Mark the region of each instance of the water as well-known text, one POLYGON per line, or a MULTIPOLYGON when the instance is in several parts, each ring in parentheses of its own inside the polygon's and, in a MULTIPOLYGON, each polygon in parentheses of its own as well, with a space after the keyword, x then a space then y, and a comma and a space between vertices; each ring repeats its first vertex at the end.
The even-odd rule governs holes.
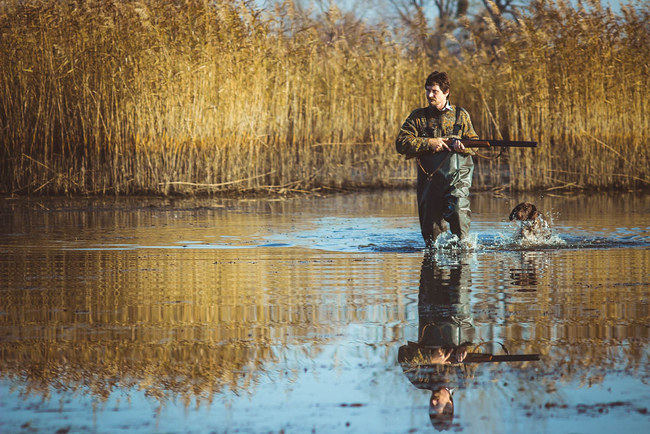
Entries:
POLYGON ((648 317, 650 222, 649 196, 628 194, 498 198, 485 194, 473 197, 473 251, 446 249, 424 254, 417 221, 414 192, 386 192, 272 200, 50 199, 3 199, 0 210, 0 432, 36 430, 178 432, 340 432, 428 432, 433 429, 429 414, 430 391, 440 384, 453 389, 454 416, 444 428, 468 432, 606 432, 614 430, 647 431, 649 425, 648 317), (449 343, 471 342, 470 351, 497 354, 540 354, 539 361, 470 364, 446 367, 442 374, 401 356, 400 347, 425 349, 438 329, 449 343), (551 224, 552 236, 526 243, 516 237, 517 227, 506 220, 511 208, 523 199, 535 203, 551 224))

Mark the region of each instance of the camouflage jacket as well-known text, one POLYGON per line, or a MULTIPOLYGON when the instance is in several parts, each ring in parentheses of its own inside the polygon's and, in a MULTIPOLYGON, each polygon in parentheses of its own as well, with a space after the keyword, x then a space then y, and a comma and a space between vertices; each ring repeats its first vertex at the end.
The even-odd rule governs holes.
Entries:
POLYGON ((433 149, 428 143, 428 138, 440 137, 445 138, 479 138, 474 130, 469 115, 465 109, 461 109, 457 131, 455 131, 456 113, 459 107, 448 104, 443 112, 433 107, 418 108, 410 114, 402 126, 396 140, 396 148, 398 153, 410 156, 417 156, 432 153, 433 149))

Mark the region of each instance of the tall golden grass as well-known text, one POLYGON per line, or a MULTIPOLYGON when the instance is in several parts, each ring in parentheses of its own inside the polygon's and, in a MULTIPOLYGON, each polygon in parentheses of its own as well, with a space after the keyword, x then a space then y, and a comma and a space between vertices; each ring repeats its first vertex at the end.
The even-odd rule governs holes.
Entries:
MULTIPOLYGON (((510 152, 509 157, 509 185, 517 189, 528 189, 546 187, 646 188, 650 183, 647 171, 649 161, 648 144, 650 125, 648 114, 650 107, 650 69, 646 59, 650 58, 650 6, 646 3, 639 6, 623 5, 619 16, 604 8, 595 0, 576 7, 562 0, 553 1, 537 0, 530 5, 529 12, 517 23, 511 22, 499 29, 488 19, 483 27, 470 32, 475 50, 464 50, 466 61, 460 64, 462 82, 467 86, 476 123, 482 135, 535 139, 542 145, 536 152, 510 152)), ((488 174, 482 181, 489 185, 493 181, 488 174)))
POLYGON ((259 11, 253 4, 196 0, 123 2, 34 0, 5 2, 0 8, 0 143, 0 190, 17 194, 71 193, 100 194, 267 190, 278 191, 348 186, 398 186, 410 183, 415 168, 396 156, 393 142, 400 124, 412 109, 423 104, 422 81, 433 68, 452 72, 454 101, 469 109, 481 136, 540 140, 541 148, 536 152, 515 151, 498 161, 480 161, 474 184, 480 188, 506 185, 517 189, 567 187, 647 187, 648 91, 648 6, 626 7, 616 16, 595 4, 584 10, 559 3, 537 2, 519 25, 511 24, 497 30, 492 23, 467 24, 469 39, 461 44, 461 56, 442 53, 438 65, 405 49, 385 30, 357 22, 351 27, 335 8, 316 20, 298 14, 289 1, 272 11, 259 11))

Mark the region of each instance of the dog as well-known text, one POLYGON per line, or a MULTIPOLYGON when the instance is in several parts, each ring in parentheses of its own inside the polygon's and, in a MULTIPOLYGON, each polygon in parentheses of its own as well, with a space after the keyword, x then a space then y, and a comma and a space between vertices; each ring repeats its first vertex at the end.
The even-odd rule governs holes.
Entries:
POLYGON ((541 215, 536 206, 533 204, 526 202, 522 202, 513 208, 509 216, 510 221, 516 220, 523 221, 532 221, 536 219, 541 215))
POLYGON ((519 234, 522 239, 529 240, 541 240, 550 236, 550 230, 546 221, 535 205, 524 201, 513 208, 509 216, 509 221, 517 220, 522 222, 519 234))

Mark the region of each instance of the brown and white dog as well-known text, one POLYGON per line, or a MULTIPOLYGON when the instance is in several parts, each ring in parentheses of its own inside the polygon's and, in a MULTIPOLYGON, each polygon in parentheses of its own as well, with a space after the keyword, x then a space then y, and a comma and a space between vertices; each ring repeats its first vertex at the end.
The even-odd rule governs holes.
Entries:
POLYGON ((532 240, 539 240, 550 236, 549 226, 535 205, 527 202, 523 202, 514 207, 510 214, 509 219, 510 221, 517 220, 522 222, 520 229, 520 235, 523 239, 532 240))

